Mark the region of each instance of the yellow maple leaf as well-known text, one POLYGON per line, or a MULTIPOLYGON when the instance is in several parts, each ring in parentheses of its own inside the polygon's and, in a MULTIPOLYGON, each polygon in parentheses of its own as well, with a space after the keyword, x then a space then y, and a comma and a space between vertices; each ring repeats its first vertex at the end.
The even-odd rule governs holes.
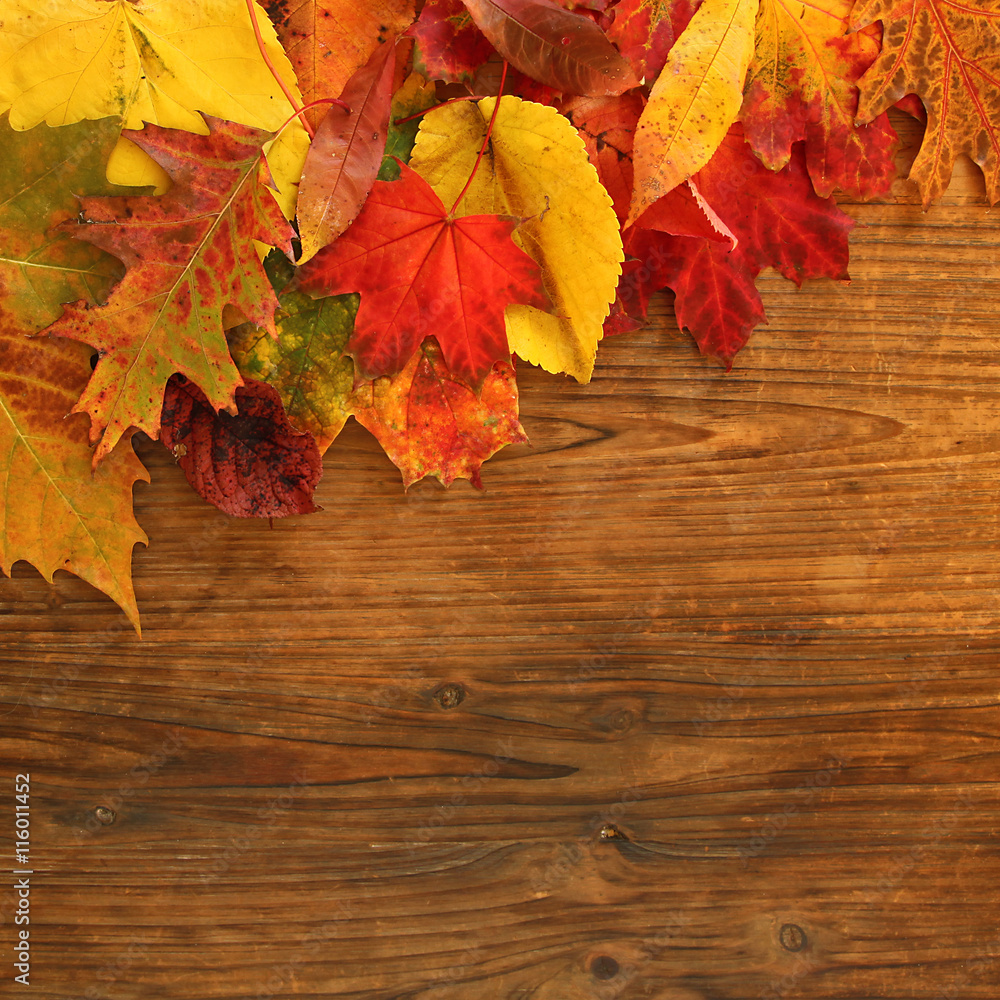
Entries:
POLYGON ((759 0, 705 0, 670 52, 636 128, 634 147, 634 191, 627 225, 631 225, 655 201, 701 169, 708 162, 739 113, 747 69, 754 52, 754 27, 759 0))
MULTIPOLYGON (((584 384, 590 380, 605 318, 613 300, 624 257, 617 218, 610 199, 588 159, 582 139, 570 123, 552 108, 508 96, 502 98, 491 137, 490 147, 456 213, 513 215, 523 220, 512 237, 541 267, 544 286, 554 306, 551 314, 526 305, 508 305, 505 315, 510 350, 525 360, 554 373, 568 373, 584 384)), ((410 165, 429 182, 446 206, 453 204, 472 170, 497 99, 487 97, 477 103, 464 102, 443 106, 428 113, 421 123, 410 165)))
MULTIPOLYGON (((144 122, 208 135, 201 113, 271 131, 277 130, 291 113, 290 103, 261 56, 244 0, 201 0, 195 3, 165 3, 152 0, 6 0, 0 42, 0 113, 10 108, 10 126, 21 131, 44 122, 52 127, 111 116, 120 116, 126 129, 142 129, 144 122)), ((300 124, 294 122, 273 145, 267 157, 286 216, 291 212, 308 141, 300 124)), ((110 174, 118 184, 148 183, 160 175, 137 150, 120 147, 113 156, 110 174)), ((258 8, 257 19, 269 58, 296 99, 298 95, 294 74, 266 14, 258 8)))

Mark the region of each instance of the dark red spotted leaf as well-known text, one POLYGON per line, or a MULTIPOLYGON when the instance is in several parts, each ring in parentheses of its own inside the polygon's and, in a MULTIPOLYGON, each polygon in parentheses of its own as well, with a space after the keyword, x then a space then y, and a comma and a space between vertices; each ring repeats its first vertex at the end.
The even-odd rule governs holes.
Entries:
POLYGON ((353 292, 362 294, 354 331, 346 347, 363 379, 401 372, 427 335, 436 335, 450 373, 478 390, 497 361, 510 361, 504 318, 505 305, 516 302, 549 309, 537 264, 511 241, 515 220, 486 215, 452 218, 429 184, 412 169, 402 165, 399 181, 377 182, 356 221, 334 244, 325 248, 299 270, 299 287, 315 297, 353 292))
POLYGON ((161 440, 176 458, 191 486, 205 499, 231 516, 272 518, 318 511, 311 497, 323 469, 317 444, 311 434, 291 428, 276 390, 263 383, 250 381, 236 390, 237 416, 215 411, 198 387, 181 375, 172 377, 166 388, 161 423, 161 440))
POLYGON ((591 18, 568 10, 550 0, 463 0, 479 28, 500 54, 515 68, 560 92, 586 96, 618 95, 636 86, 640 83, 628 63, 591 18))

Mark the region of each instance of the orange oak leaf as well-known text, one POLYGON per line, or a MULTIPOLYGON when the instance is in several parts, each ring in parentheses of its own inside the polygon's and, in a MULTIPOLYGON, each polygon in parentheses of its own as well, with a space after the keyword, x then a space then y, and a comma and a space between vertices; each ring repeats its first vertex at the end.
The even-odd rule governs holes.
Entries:
POLYGON ((462 0, 426 0, 419 16, 406 34, 415 39, 414 64, 416 69, 426 77, 450 83, 471 81, 476 69, 488 60, 493 52, 493 47, 477 27, 462 0))
POLYGON ((415 17, 415 0, 366 0, 362 3, 352 0, 264 0, 263 4, 276 28, 277 34, 292 64, 305 102, 340 95, 352 75, 365 64, 379 45, 408 27, 415 17))
POLYGON ((677 38, 687 25, 698 6, 700 0, 619 0, 614 9, 614 21, 607 31, 608 36, 630 62, 637 76, 650 82, 656 79, 663 67, 667 54, 677 38))
POLYGON ((161 440, 176 458, 191 486, 205 499, 231 516, 270 518, 309 513, 318 510, 311 498, 322 471, 322 462, 315 439, 307 432, 295 430, 289 423, 277 391, 265 383, 250 381, 236 390, 237 414, 217 413, 194 383, 179 375, 170 379, 164 396, 161 440))
POLYGON ((497 361, 510 359, 503 314, 507 303, 517 302, 545 309, 551 306, 542 286, 538 265, 510 239, 516 220, 490 215, 452 217, 428 183, 408 166, 401 166, 400 181, 377 181, 358 218, 344 234, 301 268, 298 281, 301 289, 316 297, 360 291, 361 297, 354 330, 346 348, 364 379, 401 372, 427 335, 437 336, 448 370, 478 390, 497 361))
POLYGON ((507 361, 498 361, 486 378, 479 396, 452 376, 434 339, 429 337, 397 376, 379 379, 357 392, 354 417, 377 438, 389 457, 400 470, 406 488, 426 476, 436 476, 446 487, 456 478, 469 479, 476 488, 482 489, 480 470, 482 463, 507 444, 528 441, 518 419, 518 398, 513 366, 507 361))
POLYGON ((855 126, 858 97, 857 82, 879 52, 879 32, 870 28, 854 34, 846 34, 852 0, 761 0, 756 22, 756 48, 748 71, 740 117, 751 145, 768 167, 777 171, 789 161, 793 142, 805 139, 808 169, 817 193, 826 198, 837 188, 853 197, 867 199, 886 194, 896 176, 894 156, 899 141, 885 114, 875 117, 869 125, 855 126))
POLYGON ((245 318, 271 331, 277 302, 254 247, 254 239, 291 253, 291 230, 265 184, 269 178, 260 147, 272 134, 207 117, 210 135, 204 136, 152 126, 125 134, 165 168, 175 183, 163 197, 82 198, 83 224, 69 223, 66 231, 118 257, 128 269, 103 306, 90 307, 81 301, 65 306, 63 316, 42 332, 82 341, 98 349, 100 360, 74 411, 91 415, 91 440, 101 439, 94 456, 95 464, 111 451, 126 429, 133 425, 155 438, 158 434, 164 386, 175 371, 187 376, 204 390, 215 409, 232 407, 241 378, 229 355, 223 327, 223 308, 234 306, 245 318))
POLYGON ((351 77, 340 96, 349 110, 333 105, 319 125, 307 155, 300 184, 297 208, 301 246, 300 264, 343 232, 358 213, 378 174, 387 138, 395 61, 395 45, 391 39, 376 49, 367 63, 351 77))
POLYGON ((921 191, 925 209, 947 189, 956 157, 964 152, 983 169, 990 205, 1000 201, 1000 2, 993 0, 962 2, 958 0, 858 0, 851 17, 852 28, 860 29, 879 19, 884 24, 882 51, 860 82, 861 96, 857 120, 866 123, 908 94, 915 94, 923 101, 927 115, 927 130, 909 175, 921 191))
POLYGON ((536 80, 561 92, 586 96, 619 95, 640 84, 629 64, 591 18, 568 10, 550 0, 463 0, 479 28, 496 49, 512 66, 536 80))

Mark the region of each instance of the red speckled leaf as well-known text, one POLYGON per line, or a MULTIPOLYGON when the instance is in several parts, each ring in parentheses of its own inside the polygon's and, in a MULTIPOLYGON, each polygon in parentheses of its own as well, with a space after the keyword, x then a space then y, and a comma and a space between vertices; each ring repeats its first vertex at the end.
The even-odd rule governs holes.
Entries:
POLYGON ((340 95, 352 75, 365 64, 381 42, 404 31, 413 21, 415 14, 415 0, 264 0, 263 5, 267 10, 294 69, 305 103, 340 95))
POLYGON ((501 55, 517 69, 560 92, 588 96, 617 95, 637 86, 639 82, 629 65, 593 20, 587 16, 569 11, 550 0, 463 0, 478 27, 501 55))
POLYGON ((613 9, 614 21, 606 33, 631 64, 637 76, 650 83, 656 79, 663 67, 667 54, 677 38, 687 25, 701 0, 620 0, 613 9))
POLYGON ((341 237, 300 269, 299 286, 314 297, 358 291, 362 294, 354 330, 347 347, 364 379, 400 372, 429 333, 437 337, 446 363, 452 374, 478 389, 497 361, 510 359, 503 312, 508 303, 517 302, 545 309, 551 306, 542 286, 538 265, 511 241, 515 220, 483 215, 452 218, 429 184, 409 167, 403 166, 398 182, 377 182, 356 221, 341 237))
POLYGON ((300 184, 297 211, 302 250, 299 262, 304 262, 343 232, 358 213, 374 182, 381 165, 387 137, 395 60, 395 45, 391 40, 378 47, 366 65, 352 76, 340 97, 350 110, 332 105, 318 128, 307 155, 300 184))
POLYGON ((494 50, 492 46, 475 24, 461 0, 427 0, 418 18, 406 34, 415 39, 414 67, 427 77, 448 82, 466 82, 471 80, 477 68, 489 59, 494 50))
POLYGON ((756 50, 748 71, 740 117, 746 130, 747 139, 767 166, 776 170, 788 163, 793 142, 805 139, 808 169, 817 193, 826 198, 837 188, 858 199, 885 195, 896 176, 894 156, 899 141, 884 113, 867 126, 855 126, 858 97, 857 82, 879 52, 879 32, 870 29, 854 34, 846 34, 853 0, 761 0, 756 23, 756 50))
POLYGON ((990 205, 1000 201, 1000 0, 861 0, 853 6, 852 28, 860 29, 879 19, 885 27, 881 52, 860 83, 861 99, 857 118, 865 123, 910 93, 919 96, 927 110, 927 130, 909 176, 921 190, 925 209, 946 191, 956 158, 964 153, 983 168, 990 205))
POLYGON ((479 396, 451 375, 433 338, 429 338, 398 375, 378 380, 356 394, 355 418, 375 435, 393 463, 400 469, 406 487, 427 476, 436 476, 446 487, 456 478, 468 479, 481 490, 480 468, 483 462, 507 444, 528 441, 518 420, 518 400, 513 368, 509 362, 498 362, 486 378, 479 396))
POLYGON ((211 135, 204 136, 152 126, 125 135, 156 159, 174 179, 173 187, 162 197, 83 198, 85 224, 69 223, 66 230, 121 259, 128 271, 103 306, 90 307, 84 302, 72 303, 46 332, 90 344, 101 353, 95 371, 73 412, 90 413, 92 440, 100 439, 94 463, 111 451, 128 426, 138 427, 154 438, 158 435, 164 386, 177 371, 198 383, 216 409, 230 407, 241 378, 229 355, 222 322, 223 308, 232 306, 257 325, 273 331, 273 315, 277 302, 253 245, 254 238, 290 253, 292 232, 265 184, 268 177, 260 146, 271 134, 207 117, 211 135))
POLYGON ((237 415, 215 412, 200 389, 182 376, 175 376, 168 384, 164 398, 161 437, 165 446, 172 451, 192 487, 205 499, 231 516, 269 518, 314 512, 313 493, 322 472, 321 456, 312 434, 292 429, 275 388, 252 380, 236 390, 237 415))

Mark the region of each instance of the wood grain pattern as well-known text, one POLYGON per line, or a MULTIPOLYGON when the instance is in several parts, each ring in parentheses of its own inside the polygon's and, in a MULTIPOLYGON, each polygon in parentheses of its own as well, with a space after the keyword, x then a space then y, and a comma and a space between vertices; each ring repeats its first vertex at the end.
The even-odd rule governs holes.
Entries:
MULTIPOLYGON (((372 439, 353 423, 327 457, 318 515, 273 524, 232 521, 201 503, 160 445, 142 446, 154 483, 136 490, 139 519, 152 541, 134 560, 145 639, 138 641, 110 602, 65 573, 50 588, 23 562, 0 586, 0 843, 12 843, 12 775, 32 773, 32 996, 41 1000, 353 998, 376 1000, 675 1000, 996 998, 998 989, 1000 646, 1000 469, 1000 222, 984 208, 981 177, 968 165, 928 215, 903 181, 892 204, 853 206, 852 286, 761 279, 769 321, 728 376, 675 330, 666 299, 651 329, 603 344, 593 384, 585 387, 521 367, 522 412, 532 445, 509 448, 485 467, 486 492, 422 483, 407 493, 372 439)), ((9 876, 0 886, 4 961, 14 940, 9 876)))

